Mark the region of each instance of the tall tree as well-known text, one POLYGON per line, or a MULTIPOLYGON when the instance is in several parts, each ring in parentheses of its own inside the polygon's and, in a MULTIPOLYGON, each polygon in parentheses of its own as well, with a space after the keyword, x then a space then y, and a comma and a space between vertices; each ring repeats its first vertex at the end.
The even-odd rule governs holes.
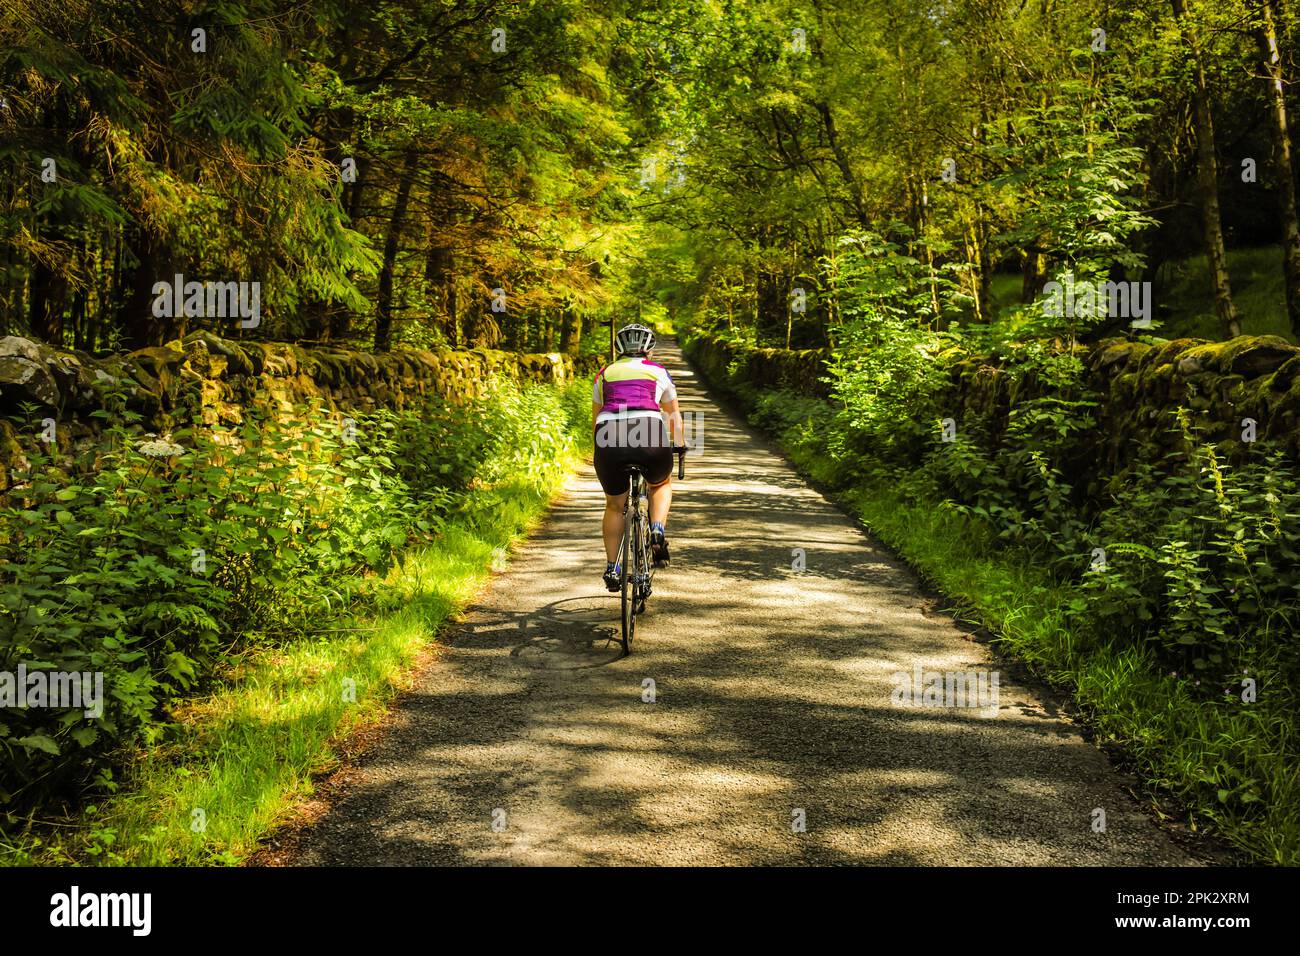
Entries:
POLYGON ((374 346, 376 353, 390 350, 393 324, 393 293, 394 271, 403 230, 406 224, 407 211, 413 180, 414 151, 409 149, 405 154, 399 168, 397 189, 388 225, 379 280, 374 346))
POLYGON ((1204 245, 1217 315, 1224 333, 1229 338, 1241 334, 1240 320, 1233 300, 1224 239, 1218 188, 1218 162, 1210 93, 1206 75, 1205 62, 1194 17, 1189 13, 1186 0, 1172 0, 1172 5, 1186 48, 1192 75, 1191 99, 1197 147, 1197 179, 1204 245))
POLYGON ((1287 310, 1292 331, 1300 337, 1300 220, 1298 216, 1295 177, 1286 93, 1287 84, 1278 43, 1278 34, 1274 12, 1274 0, 1262 0, 1253 29, 1257 42, 1269 96, 1274 168, 1281 199, 1280 214, 1282 219, 1284 272, 1287 310))

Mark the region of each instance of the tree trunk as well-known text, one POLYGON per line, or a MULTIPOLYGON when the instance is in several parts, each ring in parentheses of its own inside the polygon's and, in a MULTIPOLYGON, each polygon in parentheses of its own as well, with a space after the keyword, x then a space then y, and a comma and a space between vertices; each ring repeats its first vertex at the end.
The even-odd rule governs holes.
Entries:
POLYGON ((847 154, 841 142, 830 106, 825 102, 818 102, 814 104, 823 122, 823 127, 837 167, 848 192, 849 202, 856 220, 865 229, 869 229, 871 225, 866 212, 861 186, 857 179, 847 154))
POLYGON ((88 318, 88 296, 86 290, 79 290, 74 293, 72 301, 71 314, 73 329, 73 348, 84 351, 86 347, 88 318))
POLYGON ((513 313, 513 320, 506 324, 507 334, 507 340, 510 344, 510 350, 522 352, 531 352, 531 341, 532 331, 530 317, 527 311, 513 313))
POLYGON ((582 318, 580 313, 571 306, 566 306, 562 311, 561 316, 562 326, 561 330, 560 351, 566 355, 577 356, 580 352, 582 329, 582 318))
POLYGON ((778 274, 760 266, 757 275, 758 286, 756 309, 756 343, 760 346, 770 347, 779 342, 783 336, 784 316, 781 306, 781 283, 778 274))
MULTIPOLYGON (((355 155, 356 167, 356 182, 344 184, 343 203, 351 228, 359 229, 362 216, 362 198, 369 166, 368 161, 363 157, 355 155)), ((354 316, 348 308, 334 308, 329 316, 327 329, 323 337, 330 341, 343 341, 350 335, 354 316)))
POLYGON ((362 216, 362 209, 361 205, 364 187, 366 183, 366 175, 369 169, 369 162, 363 157, 354 157, 356 164, 355 172, 356 178, 353 183, 345 184, 347 195, 345 206, 346 212, 352 228, 357 228, 362 216))
POLYGON ((1047 280, 1047 268, 1046 257, 1036 249, 1029 249, 1022 252, 1022 287, 1020 297, 1020 304, 1029 304, 1033 302, 1042 290, 1047 280))
POLYGON ((386 352, 391 348, 393 289, 394 270, 407 209, 412 182, 411 169, 413 153, 409 150, 405 156, 399 173, 400 179, 387 233, 379 282, 374 348, 376 352, 386 352))
POLYGON ((62 304, 58 289, 59 284, 53 272, 44 264, 37 260, 34 265, 31 282, 31 293, 29 301, 29 328, 33 336, 56 347, 62 344, 63 325, 62 304))
POLYGON ((440 299, 443 307, 443 313, 440 323, 445 337, 451 346, 456 348, 460 337, 457 310, 458 305, 454 273, 455 259, 450 249, 443 245, 435 236, 430 239, 431 244, 426 258, 425 276, 430 292, 435 299, 440 299))
POLYGON ((458 307, 459 303, 455 275, 448 276, 446 287, 446 303, 448 318, 448 337, 452 348, 461 348, 461 327, 458 307))
POLYGON ((1192 25, 1187 22, 1186 0, 1172 0, 1173 10, 1180 24, 1193 69, 1193 88, 1191 93, 1198 154, 1197 181, 1201 202, 1203 238, 1214 294, 1216 310, 1226 338, 1240 335, 1240 321, 1232 298, 1222 226, 1217 184, 1218 170, 1215 138, 1208 86, 1203 61, 1192 25))
POLYGON ((932 321, 937 328, 941 318, 941 308, 938 291, 938 276, 933 249, 928 237, 929 225, 929 204, 928 185, 925 179, 921 176, 915 213, 915 229, 918 240, 924 244, 928 275, 932 314, 932 321))
POLYGON ((1273 156, 1276 176, 1281 192, 1281 211, 1283 231, 1283 262, 1288 316, 1292 332, 1300 337, 1300 218, 1297 214, 1296 188, 1292 161, 1288 114, 1285 93, 1285 78, 1279 50, 1272 0, 1264 0, 1254 32, 1268 82, 1274 143, 1273 156))
MULTIPOLYGON (((66 277, 67 266, 61 266, 58 273, 33 256, 28 323, 31 333, 36 337, 54 346, 62 346, 63 341, 68 283, 66 277)), ((39 238, 52 243, 59 243, 67 237, 61 221, 49 215, 36 214, 34 221, 34 231, 39 238)))
POLYGON ((982 265, 985 255, 981 247, 976 219, 972 216, 968 218, 965 240, 970 290, 974 308, 974 322, 984 323, 987 312, 982 265))
POLYGON ((142 229, 137 228, 131 242, 131 252, 137 261, 130 274, 126 295, 118 314, 118 326, 123 332, 123 344, 131 350, 163 343, 167 330, 161 323, 165 320, 155 318, 152 312, 153 286, 156 281, 172 281, 172 275, 164 275, 160 265, 162 258, 161 251, 154 237, 142 229))

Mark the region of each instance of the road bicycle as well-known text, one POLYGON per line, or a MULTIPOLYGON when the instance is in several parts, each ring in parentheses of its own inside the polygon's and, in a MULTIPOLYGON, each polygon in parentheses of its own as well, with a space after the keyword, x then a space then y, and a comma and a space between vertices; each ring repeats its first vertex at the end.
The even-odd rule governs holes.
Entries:
MULTIPOLYGON (((619 550, 621 559, 620 580, 621 608, 621 643, 624 655, 630 654, 636 626, 636 618, 645 611, 646 602, 651 595, 654 571, 650 539, 650 524, 648 512, 648 487, 640 467, 628 464, 629 492, 624 511, 624 528, 619 550)), ((686 447, 672 449, 678 457, 678 480, 684 479, 684 460, 686 447)))

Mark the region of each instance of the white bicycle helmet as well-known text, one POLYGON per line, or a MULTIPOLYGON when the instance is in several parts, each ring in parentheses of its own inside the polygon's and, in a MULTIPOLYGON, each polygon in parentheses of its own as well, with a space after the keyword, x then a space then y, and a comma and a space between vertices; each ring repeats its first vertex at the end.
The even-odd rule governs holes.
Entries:
POLYGON ((630 324, 619 330, 615 336, 615 345, 619 354, 625 356, 641 356, 647 354, 655 346, 655 336, 651 329, 643 325, 637 324, 630 324))

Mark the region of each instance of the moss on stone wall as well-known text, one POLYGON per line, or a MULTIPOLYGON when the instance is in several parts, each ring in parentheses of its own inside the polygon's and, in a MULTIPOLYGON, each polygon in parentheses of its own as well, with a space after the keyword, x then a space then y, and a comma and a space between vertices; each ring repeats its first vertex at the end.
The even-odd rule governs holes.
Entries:
POLYGON ((162 434, 197 421, 209 426, 240 424, 249 409, 258 409, 276 416, 316 401, 334 413, 370 411, 382 407, 399 409, 432 393, 454 401, 478 397, 505 382, 559 384, 592 370, 595 358, 575 359, 555 353, 530 355, 491 350, 453 351, 397 351, 379 354, 335 348, 305 347, 287 343, 233 342, 203 331, 169 344, 100 359, 12 336, 0 339, 0 492, 8 487, 10 467, 25 445, 39 440, 43 421, 53 418, 58 450, 74 457, 94 444, 102 419, 94 414, 104 407, 104 387, 123 388, 130 410, 141 414, 141 431, 162 434))
MULTIPOLYGON (((1241 336, 1225 342, 1184 339, 1142 342, 1113 338, 1075 350, 1085 369, 1084 386, 1098 399, 1095 433, 1071 457, 1086 465, 1090 478, 1118 472, 1135 459, 1156 460, 1183 445, 1174 415, 1179 408, 1185 408, 1197 437, 1215 444, 1225 460, 1239 461, 1258 448, 1277 447, 1300 461, 1300 348, 1274 336, 1241 336), (1253 421, 1255 443, 1242 439, 1253 421)), ((827 352, 748 348, 697 332, 686 340, 687 353, 710 383, 735 392, 756 388, 781 388, 824 397, 830 390, 824 379, 827 352)), ((939 401, 959 423, 978 419, 1000 438, 1011 409, 1018 403, 1046 393, 1034 380, 1010 375, 997 360, 951 348, 935 358, 949 372, 951 385, 939 401)))
POLYGON ((1179 338, 1159 345, 1111 339, 1100 344, 1086 359, 1090 383, 1103 397, 1097 425, 1105 438, 1108 461, 1115 467, 1134 457, 1135 447, 1144 443, 1173 448, 1178 436, 1169 434, 1173 410, 1185 406, 1200 437, 1217 444, 1228 458, 1240 458, 1249 443, 1241 440, 1248 421, 1253 421, 1257 440, 1281 447, 1291 456, 1300 459, 1300 388, 1295 387, 1300 364, 1300 349, 1275 336, 1239 337, 1222 343, 1179 338))

